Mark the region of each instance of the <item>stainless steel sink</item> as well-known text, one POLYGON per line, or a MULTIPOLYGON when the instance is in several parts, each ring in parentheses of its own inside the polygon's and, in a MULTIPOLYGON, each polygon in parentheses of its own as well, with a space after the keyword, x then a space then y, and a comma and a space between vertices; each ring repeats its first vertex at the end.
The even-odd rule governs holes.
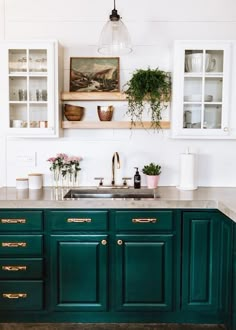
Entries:
POLYGON ((65 194, 64 199, 68 199, 93 198, 91 199, 97 198, 118 199, 142 199, 147 198, 152 199, 158 197, 160 197, 153 192, 155 191, 143 191, 137 192, 124 190, 120 191, 107 191, 95 189, 74 189, 70 190, 65 194))

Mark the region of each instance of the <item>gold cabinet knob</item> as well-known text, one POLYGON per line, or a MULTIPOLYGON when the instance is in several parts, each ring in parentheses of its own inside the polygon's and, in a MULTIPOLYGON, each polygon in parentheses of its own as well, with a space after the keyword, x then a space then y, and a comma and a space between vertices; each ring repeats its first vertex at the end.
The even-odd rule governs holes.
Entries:
POLYGON ((121 240, 117 240, 117 244, 120 245, 124 244, 123 243, 123 241, 121 240))
POLYGON ((101 242, 102 245, 107 245, 107 240, 103 239, 101 242))

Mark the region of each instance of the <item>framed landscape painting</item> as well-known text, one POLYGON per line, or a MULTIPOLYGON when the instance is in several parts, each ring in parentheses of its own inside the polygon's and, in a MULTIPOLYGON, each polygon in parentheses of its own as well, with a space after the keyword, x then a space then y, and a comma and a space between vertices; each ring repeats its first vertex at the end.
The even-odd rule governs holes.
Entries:
POLYGON ((70 92, 120 92, 119 61, 119 57, 71 57, 70 60, 70 92))

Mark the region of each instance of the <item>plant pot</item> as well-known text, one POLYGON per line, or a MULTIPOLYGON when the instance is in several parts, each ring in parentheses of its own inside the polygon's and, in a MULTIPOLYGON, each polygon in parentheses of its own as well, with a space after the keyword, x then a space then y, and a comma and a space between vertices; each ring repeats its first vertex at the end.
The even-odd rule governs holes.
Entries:
POLYGON ((114 110, 113 106, 97 106, 98 118, 99 116, 100 121, 111 121, 113 114, 113 110, 114 110))
POLYGON ((157 188, 159 179, 159 175, 146 175, 147 181, 147 186, 149 189, 153 189, 157 188))

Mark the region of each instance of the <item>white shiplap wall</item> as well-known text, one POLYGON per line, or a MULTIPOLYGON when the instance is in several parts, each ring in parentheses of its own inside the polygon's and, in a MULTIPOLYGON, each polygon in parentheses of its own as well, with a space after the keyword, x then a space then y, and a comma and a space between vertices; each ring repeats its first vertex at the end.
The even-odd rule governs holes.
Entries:
MULTIPOLYGON (((0 178, 0 183, 14 187, 16 176, 23 176, 32 171, 43 171, 45 184, 50 184, 50 175, 46 159, 58 152, 64 152, 77 155, 81 155, 84 159, 82 163, 81 180, 82 185, 94 184, 93 176, 104 176, 108 183, 111 177, 111 157, 115 150, 121 154, 122 166, 119 175, 133 176, 135 166, 142 167, 146 162, 154 161, 162 164, 163 170, 160 181, 160 185, 178 185, 179 156, 189 145, 192 152, 198 153, 198 183, 202 186, 236 186, 235 168, 236 160, 236 141, 203 140, 170 140, 168 131, 157 133, 144 131, 114 130, 66 130, 62 138, 54 140, 24 140, 10 139, 5 143, 4 138, 0 139, 0 146, 3 151, 6 145, 6 153, 1 153, 0 167, 4 170, 4 165, 7 173, 0 178), (24 166, 16 165, 16 157, 24 151, 20 151, 25 149, 29 153, 36 153, 36 166, 24 166)), ((149 0, 145 1, 135 0, 116 0, 117 8, 130 32, 134 46, 134 51, 131 55, 120 57, 121 81, 122 87, 128 79, 134 69, 150 67, 173 71, 173 43, 175 39, 236 39, 236 2, 232 0, 178 0, 149 0)), ((0 40, 33 39, 58 39, 64 49, 64 90, 68 90, 69 82, 69 57, 84 56, 97 56, 96 47, 100 32, 113 6, 113 0, 42 0, 38 2, 30 0, 0 0, 0 40)), ((93 116, 97 107, 97 102, 85 103, 88 115, 93 116)), ((125 111, 126 103, 119 102, 115 104, 115 117, 121 111, 125 111)), ((145 184, 145 176, 142 183, 145 184)))

